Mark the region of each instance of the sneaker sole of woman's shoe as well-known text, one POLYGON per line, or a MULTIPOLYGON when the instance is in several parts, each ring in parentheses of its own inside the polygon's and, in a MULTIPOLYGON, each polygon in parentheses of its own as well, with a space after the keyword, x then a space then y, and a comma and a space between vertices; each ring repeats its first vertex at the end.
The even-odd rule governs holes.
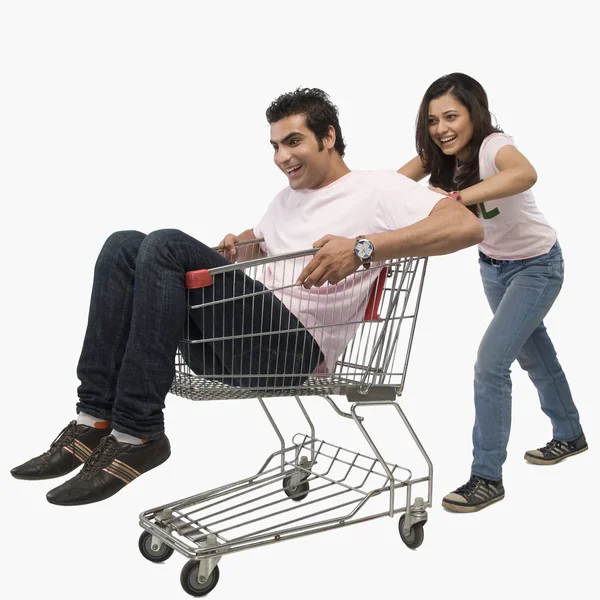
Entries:
POLYGON ((485 508, 499 501, 504 499, 505 495, 503 495, 477 505, 461 504, 456 504, 448 502, 444 500, 442 502, 442 507, 451 512, 462 513, 469 513, 476 512, 485 508))
POLYGON ((562 456, 552 459, 546 459, 539 457, 534 456, 528 453, 524 455, 525 460, 532 464, 541 465, 551 465, 555 464, 575 455, 579 454, 588 450, 587 444, 585 447, 573 452, 568 453, 562 456))

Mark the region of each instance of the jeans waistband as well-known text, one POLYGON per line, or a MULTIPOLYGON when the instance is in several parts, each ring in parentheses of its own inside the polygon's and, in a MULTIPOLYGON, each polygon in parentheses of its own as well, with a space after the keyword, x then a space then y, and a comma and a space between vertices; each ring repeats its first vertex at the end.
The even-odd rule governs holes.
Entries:
MULTIPOLYGON (((491 265, 496 266, 515 264, 524 264, 535 259, 539 258, 544 255, 523 259, 506 260, 493 258, 487 255, 480 250, 479 251, 479 256, 482 261, 486 263, 491 265)), ((560 248, 557 240, 547 254, 551 253, 556 249, 560 248)))
POLYGON ((482 261, 488 264, 495 266, 499 266, 503 264, 515 264, 522 263, 524 259, 508 260, 504 260, 492 258, 480 251, 479 252, 479 256, 482 261))

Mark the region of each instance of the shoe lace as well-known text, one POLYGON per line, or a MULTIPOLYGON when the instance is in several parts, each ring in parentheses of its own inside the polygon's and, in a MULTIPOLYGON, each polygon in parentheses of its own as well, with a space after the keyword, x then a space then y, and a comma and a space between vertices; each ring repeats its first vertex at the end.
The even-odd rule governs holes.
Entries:
POLYGON ((455 492, 456 493, 462 495, 469 495, 484 481, 479 478, 475 476, 471 476, 471 477, 467 483, 459 487, 455 492))
POLYGON ((546 446, 538 449, 543 455, 546 455, 550 453, 553 448, 557 448, 559 449, 563 447, 564 443, 558 440, 554 439, 551 440, 551 441, 546 444, 546 446))
POLYGON ((59 447, 66 446, 74 441, 76 433, 75 430, 77 423, 74 419, 61 431, 52 443, 48 451, 44 453, 47 456, 59 447))
POLYGON ((111 434, 102 439, 96 448, 85 463, 78 476, 84 479, 88 479, 98 472, 101 469, 111 463, 119 448, 119 443, 111 434))

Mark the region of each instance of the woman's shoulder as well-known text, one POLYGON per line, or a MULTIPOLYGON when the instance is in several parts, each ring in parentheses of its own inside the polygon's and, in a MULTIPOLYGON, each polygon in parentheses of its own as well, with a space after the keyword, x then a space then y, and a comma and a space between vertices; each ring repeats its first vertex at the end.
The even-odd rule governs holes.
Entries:
POLYGON ((485 158, 493 159, 500 148, 507 145, 515 146, 514 139, 509 135, 503 132, 495 132, 485 137, 481 144, 479 153, 480 159, 485 158))

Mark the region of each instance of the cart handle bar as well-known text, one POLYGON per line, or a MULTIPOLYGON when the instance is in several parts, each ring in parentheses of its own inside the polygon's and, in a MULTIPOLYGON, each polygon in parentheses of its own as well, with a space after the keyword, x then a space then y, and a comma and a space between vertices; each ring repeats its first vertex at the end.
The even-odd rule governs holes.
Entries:
MULTIPOLYGON (((314 248, 306 250, 287 253, 272 257, 265 257, 209 269, 204 269, 187 271, 185 275, 185 284, 187 289, 198 289, 213 285, 213 276, 234 270, 257 266, 280 260, 287 260, 316 254, 320 250, 314 248)), ((379 309, 385 285, 385 281, 387 276, 388 268, 384 267, 372 287, 364 317, 364 321, 376 321, 380 319, 379 309)), ((263 240, 260 238, 235 245, 236 247, 253 243, 258 243, 263 240)), ((214 250, 223 250, 225 247, 218 247, 214 250)))
POLYGON ((320 250, 317 248, 311 248, 311 249, 281 254, 276 256, 259 258, 246 261, 239 263, 234 263, 209 269, 203 269, 191 271, 187 271, 185 275, 185 284, 187 289, 196 289, 206 287, 212 285, 212 280, 213 276, 239 269, 243 269, 270 263, 281 260, 288 260, 316 254, 320 250))

